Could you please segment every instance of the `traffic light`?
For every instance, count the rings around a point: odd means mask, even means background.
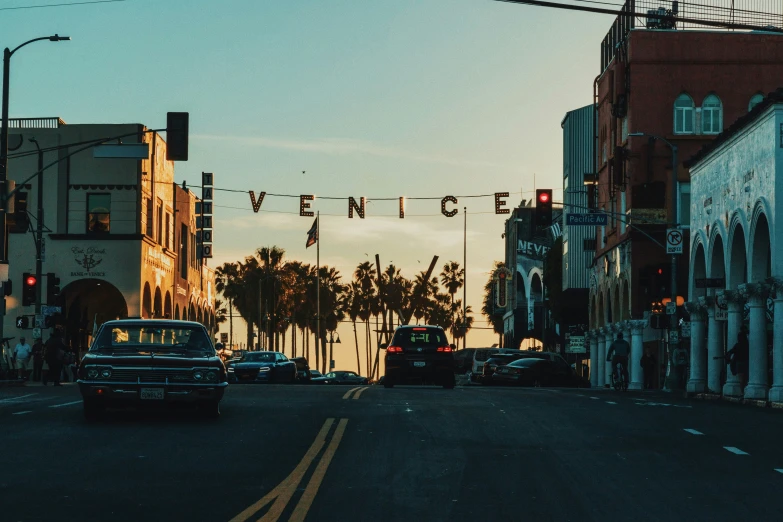
[[[535,223],[537,227],[549,227],[552,223],[552,189],[537,189],[536,192]]]
[[[13,213],[8,214],[9,222],[9,232],[14,233],[25,233],[29,230],[28,201],[28,194],[25,192],[17,192],[14,196]]]
[[[2,283],[3,291],[4,296],[8,296],[12,295],[12,282],[9,278],[9,280]]]
[[[167,120],[166,159],[172,161],[188,161],[189,118],[189,113],[185,112],[167,112]]]
[[[16,328],[21,329],[27,329],[29,326],[29,320],[27,316],[21,316],[16,318]]]
[[[36,291],[38,283],[37,279],[34,275],[27,273],[23,273],[23,283],[22,302],[23,306],[29,306],[35,304],[36,300]]]
[[[60,278],[53,273],[47,273],[47,305],[54,306],[60,294]]]

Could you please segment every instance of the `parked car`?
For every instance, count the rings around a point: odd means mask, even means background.
[[[140,407],[158,405],[170,406],[180,402],[197,405],[204,414],[210,417],[218,417],[220,413],[219,404],[228,385],[225,366],[213,347],[208,333],[204,326],[196,322],[173,320],[150,320],[124,319],[105,322],[98,331],[89,350],[84,356],[79,367],[77,380],[83,400],[84,416],[90,421],[99,419],[107,408],[121,406]]]
[[[460,350],[454,352],[455,368],[455,373],[460,374],[465,374],[471,371],[476,350],[474,347]]]
[[[397,384],[403,384],[409,382],[434,383],[447,388],[454,388],[455,383],[453,351],[455,347],[449,343],[445,332],[441,326],[417,326],[403,325],[396,329],[390,345],[381,345],[381,348],[386,350],[384,388],[390,388]]]
[[[493,382],[500,384],[512,384],[522,386],[546,386],[569,387],[590,388],[589,381],[578,375],[568,364],[543,358],[532,358],[525,357],[516,360],[504,366],[499,367],[492,377]]]
[[[312,378],[314,384],[356,385],[363,385],[368,384],[369,381],[367,377],[361,376],[351,371],[332,371],[323,376]]]
[[[480,382],[483,375],[483,367],[485,363],[492,355],[499,354],[509,354],[520,353],[521,351],[517,349],[501,348],[476,348],[472,362],[472,366],[470,372],[470,380],[473,382]]]
[[[278,352],[261,351],[257,352],[248,352],[238,361],[228,368],[229,382],[240,383],[280,382],[291,383],[296,380],[296,365],[283,354]]]
[[[479,381],[483,384],[492,384],[492,375],[496,372],[497,368],[508,364],[518,359],[525,357],[525,355],[522,352],[518,353],[504,353],[494,354],[483,363],[482,374],[479,378]]]
[[[305,357],[295,357],[290,360],[296,365],[296,382],[303,383],[309,383],[311,379],[311,372],[308,361]]]

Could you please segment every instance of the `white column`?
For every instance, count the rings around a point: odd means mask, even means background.
[[[647,320],[634,320],[628,322],[631,328],[632,333],[631,350],[631,357],[629,361],[630,379],[629,389],[635,390],[639,390],[643,389],[644,383],[644,377],[643,370],[641,366],[641,361],[643,354],[643,333],[647,324]]]
[[[606,334],[604,328],[600,328],[597,330],[598,334],[598,360],[595,369],[597,376],[597,383],[598,387],[603,387],[606,383],[605,363],[604,363],[606,356]]]
[[[588,332],[590,355],[590,382],[592,387],[598,387],[598,376],[599,372],[597,371],[599,367],[598,361],[599,356],[598,349],[598,331],[593,330]]]
[[[739,287],[747,297],[750,310],[749,344],[750,348],[748,384],[745,390],[744,397],[748,399],[766,400],[769,388],[768,383],[768,358],[766,324],[766,301],[768,293],[767,286],[759,283],[748,283]]]
[[[723,357],[724,334],[722,322],[717,320],[715,316],[716,299],[713,295],[700,299],[701,304],[706,307],[707,317],[707,392],[719,394],[721,390],[721,378],[722,372],[725,366],[725,360]]]
[[[704,307],[698,302],[685,302],[685,307],[690,315],[691,332],[690,343],[690,371],[686,389],[688,393],[704,393],[706,386],[706,361],[707,355],[705,343],[705,326]]]
[[[774,299],[773,336],[773,385],[769,393],[769,400],[773,402],[778,402],[783,403],[783,286],[776,284],[776,295]]]
[[[726,290],[722,292],[718,292],[719,298],[724,298],[728,309],[727,334],[727,346],[729,350],[737,343],[738,335],[741,330],[743,319],[744,298],[740,293],[734,290]],[[733,375],[727,365],[726,371],[727,373],[727,381],[723,388],[723,396],[741,397],[743,393],[742,387],[738,375]],[[723,364],[726,364],[724,359]]]

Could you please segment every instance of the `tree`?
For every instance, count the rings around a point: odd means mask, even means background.
[[[488,319],[492,326],[494,332],[498,334],[499,338],[498,346],[503,347],[503,341],[504,327],[503,316],[506,309],[497,309],[495,305],[495,299],[494,289],[495,287],[494,276],[498,269],[505,267],[505,263],[495,260],[493,269],[487,282],[484,287],[484,295],[481,312]]]
[[[233,316],[234,300],[237,295],[237,287],[239,276],[239,267],[237,263],[225,263],[215,269],[216,280],[216,288],[217,292],[223,294],[227,301],[228,305],[229,335],[230,345],[233,345]]]

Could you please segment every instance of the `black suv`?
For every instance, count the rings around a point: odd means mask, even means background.
[[[401,326],[396,329],[390,345],[381,344],[381,348],[386,349],[385,364],[385,373],[383,383],[385,388],[391,388],[396,384],[401,384],[409,382],[434,383],[450,389],[455,386],[453,344],[449,344],[444,329],[438,326]]]

